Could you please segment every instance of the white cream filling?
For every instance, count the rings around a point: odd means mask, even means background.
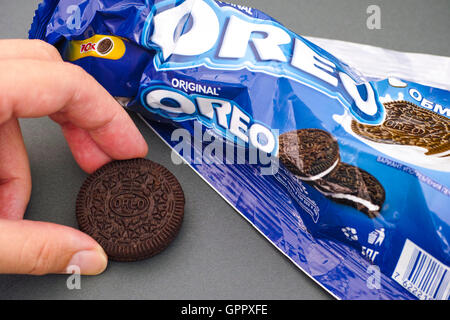
[[[381,208],[379,206],[375,205],[369,201],[363,199],[356,196],[339,193],[328,193],[323,191],[316,188],[320,192],[325,195],[333,198],[342,199],[347,199],[360,204],[364,206],[370,210],[371,211],[377,211]]]
[[[312,181],[320,179],[328,174],[337,166],[340,161],[339,157],[334,164],[328,169],[321,173],[315,176],[304,177],[296,175],[302,180],[307,181]]]

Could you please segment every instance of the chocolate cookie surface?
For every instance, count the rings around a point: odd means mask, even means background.
[[[450,151],[450,120],[445,117],[406,101],[395,101],[384,104],[386,111],[386,120],[380,125],[366,125],[353,120],[351,126],[353,131],[358,135],[375,142],[390,144],[406,145],[422,147],[427,150],[426,155],[431,155],[438,154]]]
[[[113,42],[112,40],[108,38],[103,38],[105,39],[100,40],[97,45],[97,50],[100,54],[104,55],[108,53],[112,50],[113,46]]]
[[[134,261],[148,258],[158,253],[168,246],[178,233],[183,220],[185,199],[182,188],[173,174],[164,167],[147,159],[133,159],[122,161],[115,161],[108,164],[99,169],[87,178],[79,192],[76,205],[76,213],[80,230],[92,236],[103,248],[111,260],[120,261]]]
[[[365,213],[372,218],[378,216],[385,200],[385,190],[379,181],[369,173],[364,170],[345,163],[339,163],[336,169],[321,179],[314,182],[314,187],[326,196],[337,202],[349,205]]]
[[[323,130],[317,129],[300,129],[282,134],[279,138],[279,156],[280,160],[290,171],[301,179],[307,181],[313,181],[319,179],[332,171],[340,161],[339,148],[337,141],[331,134]]]

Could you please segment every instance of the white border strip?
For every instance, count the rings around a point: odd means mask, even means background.
[[[136,113],[143,122],[171,149],[171,152],[175,152],[183,161],[186,164],[202,179],[219,195],[237,212],[265,238],[277,249],[284,255],[292,262],[311,279],[321,287],[328,293],[337,300],[342,300],[334,294],[308,273],[289,256],[272,242],[266,235],[262,232],[242,213],[212,185],[189,164],[179,153],[171,147],[169,143],[165,141],[151,125],[147,121],[140,113]]]

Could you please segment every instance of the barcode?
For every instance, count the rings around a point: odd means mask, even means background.
[[[396,267],[391,277],[418,298],[422,300],[448,300],[450,292],[450,268],[439,261],[408,239],[407,239],[404,246]]]

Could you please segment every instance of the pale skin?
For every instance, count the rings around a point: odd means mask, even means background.
[[[18,118],[34,118],[47,116],[60,125],[64,136],[76,161],[85,172],[91,173],[103,165],[115,159],[125,159],[143,157],[147,154],[148,148],[144,139],[129,116],[107,91],[82,69],[69,63],[63,62],[58,52],[54,47],[39,40],[0,40],[0,250],[0,273],[29,274],[39,275],[53,273],[66,273],[68,267],[75,265],[79,267],[82,274],[93,275],[103,272],[107,265],[107,256],[97,242],[89,236],[73,228],[50,223],[24,220],[24,214],[31,194],[31,177],[27,154],[18,122]],[[60,214],[74,214],[67,211]]]

